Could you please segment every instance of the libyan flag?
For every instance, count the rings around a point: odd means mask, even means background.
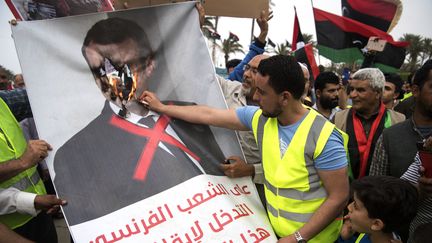
[[[294,14],[294,19],[293,36],[292,47],[292,51],[295,51],[305,45],[302,33],[300,29],[300,27],[296,11],[296,8],[294,8],[295,16]]]
[[[317,36],[317,47],[321,55],[335,62],[347,62],[349,63],[364,59],[361,49],[366,46],[369,38],[373,36],[387,41],[384,51],[377,54],[375,58],[375,67],[379,68],[384,72],[396,72],[401,66],[405,59],[405,47],[410,43],[406,42],[400,42],[394,41],[392,37],[385,32],[351,19],[339,16],[314,8],[314,13]]]
[[[400,17],[402,10],[402,4],[400,0],[341,0],[342,8],[342,15],[344,16],[381,30],[385,32],[389,32],[397,23]]]
[[[313,47],[311,42],[305,45],[305,46],[298,49],[294,52],[294,55],[297,61],[303,63],[307,65],[308,69],[312,74],[314,81],[319,74],[319,69],[316,63],[313,51]]]

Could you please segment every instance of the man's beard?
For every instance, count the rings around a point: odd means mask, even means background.
[[[265,117],[271,118],[275,118],[279,116],[282,112],[282,109],[278,108],[276,109],[272,112],[267,112],[260,107],[262,111],[262,115]]]
[[[245,96],[249,96],[252,90],[252,88],[251,87],[245,88],[243,85],[241,88],[243,93]]]
[[[242,82],[243,83],[248,85],[248,86],[246,89],[242,83],[242,86],[242,91],[245,96],[250,96],[251,90],[252,92],[252,87],[251,83],[252,83],[251,81],[246,79],[247,78],[243,78]]]
[[[321,97],[319,101],[320,101],[321,107],[324,109],[328,109],[330,110],[336,107],[337,105],[338,107],[338,98],[334,99],[324,98],[326,97]]]

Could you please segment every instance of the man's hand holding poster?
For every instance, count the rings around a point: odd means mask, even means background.
[[[125,11],[84,15],[59,19],[18,23],[12,29],[22,69],[26,79],[29,96],[39,134],[53,146],[53,151],[48,158],[48,165],[58,196],[67,200],[68,204],[63,210],[75,242],[276,242],[275,238],[251,178],[230,179],[224,176],[219,165],[229,156],[242,154],[236,135],[228,130],[189,123],[147,110],[145,105],[139,102],[139,98],[146,89],[154,92],[169,104],[206,104],[216,107],[226,107],[214,74],[214,70],[203,36],[199,29],[198,17],[193,3],[187,3]]]

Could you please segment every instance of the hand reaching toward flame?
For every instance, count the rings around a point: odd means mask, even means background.
[[[140,96],[139,101],[145,106],[149,109],[160,113],[163,113],[163,109],[165,105],[161,103],[158,97],[153,93],[149,91],[144,91],[142,95]]]

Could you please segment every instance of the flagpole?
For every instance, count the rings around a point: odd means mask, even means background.
[[[319,52],[319,49],[317,48],[318,58],[318,62],[320,66],[321,64],[321,60]],[[311,0],[311,5],[313,11],[313,0]],[[316,34],[317,44],[318,44],[317,32],[316,30]],[[315,22],[315,19],[314,20]]]
[[[251,44],[254,39],[254,26],[255,18],[252,18],[252,21],[251,34],[250,42]]]

